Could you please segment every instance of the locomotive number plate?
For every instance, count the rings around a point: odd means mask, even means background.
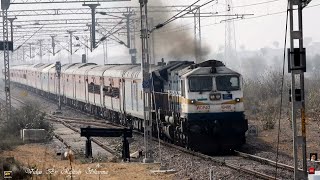
[[[209,111],[210,109],[210,105],[197,105],[196,108],[198,111]]]
[[[223,112],[227,112],[234,111],[234,109],[233,105],[229,104],[224,104],[222,105],[221,106],[221,111]]]

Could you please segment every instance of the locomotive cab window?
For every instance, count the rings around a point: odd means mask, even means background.
[[[233,91],[240,90],[240,84],[239,77],[235,75],[228,75],[226,76],[217,76],[216,78],[216,82],[217,90],[220,91]]]
[[[192,92],[198,92],[211,91],[213,86],[213,84],[212,77],[208,76],[192,76],[194,77],[189,77],[189,90]]]

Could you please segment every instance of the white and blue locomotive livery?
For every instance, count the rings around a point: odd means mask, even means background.
[[[188,61],[180,61],[170,62],[166,65],[152,66],[151,78],[153,117],[153,131],[156,135],[159,127],[161,138],[176,144],[204,153],[219,153],[224,151],[241,147],[245,142],[245,133],[249,127],[244,115],[242,75],[226,67],[221,61],[209,60],[198,64]],[[128,126],[143,132],[143,95],[141,65],[126,64],[100,65],[92,63],[74,63],[63,65],[61,69],[61,93],[63,97],[63,103],[112,121],[116,123]],[[34,65],[21,65],[12,67],[10,75],[11,81],[18,85],[52,99],[57,99],[58,87],[58,82],[54,64],[36,64]]]

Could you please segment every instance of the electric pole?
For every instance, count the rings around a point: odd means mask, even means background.
[[[13,18],[8,18],[8,21],[10,21],[11,35],[11,41],[13,44],[13,21],[18,18],[15,17]],[[13,61],[13,50],[11,53],[11,61]]]
[[[23,55],[22,60],[24,64],[25,62],[25,46],[22,46],[22,57]]]
[[[153,163],[154,161],[152,152],[150,146],[151,146],[152,130],[152,122],[151,99],[151,88],[150,67],[150,60],[148,40],[149,36],[148,23],[148,16],[147,14],[148,10],[147,6],[148,0],[139,0],[140,5],[141,23],[141,29],[142,51],[142,58],[141,65],[143,77],[142,78],[143,93],[144,111],[144,138],[145,154],[144,163]]]
[[[61,62],[59,61],[57,61],[55,65],[57,75],[57,79],[58,83],[57,81],[58,91],[58,109],[56,113],[57,114],[61,114],[61,86],[60,88],[61,84]]]
[[[194,15],[194,46],[196,63],[200,63],[202,57],[201,56],[202,52],[201,48],[202,50],[201,44],[202,46],[201,33],[201,16],[200,7],[199,7],[195,10]]]
[[[13,43],[13,21],[17,19],[16,17],[12,18],[8,18],[9,22],[10,20],[11,34],[11,40]]]
[[[290,17],[290,48],[288,51],[288,62],[289,68],[288,70],[291,75],[292,79],[291,88],[291,94],[292,116],[291,114],[293,133],[293,144],[294,166],[294,179],[297,180],[303,179],[304,180],[308,179],[307,169],[307,165],[306,144],[306,134],[305,111],[305,100],[304,77],[304,72],[306,72],[306,51],[303,47],[303,17],[302,10],[305,5],[306,1],[300,0],[289,0],[289,9],[288,9]],[[303,172],[299,171],[299,157],[303,158],[302,159],[303,167]],[[302,154],[298,155],[299,149]],[[301,117],[298,120],[299,115]]]
[[[69,30],[67,32],[69,33],[70,37],[70,47],[69,45],[70,56],[69,63],[73,63],[72,62],[73,48],[72,50],[73,46],[73,42],[72,44],[73,37],[73,33],[77,31],[73,31]]]
[[[104,57],[104,64],[105,66],[108,62],[108,44],[107,40],[108,42],[107,38],[103,43]]]
[[[90,50],[92,53],[93,49],[93,45],[92,41],[93,43],[92,36],[92,25],[88,24],[87,24],[90,34],[89,38],[90,36],[89,41],[90,39]]]
[[[92,18],[90,19],[92,20],[91,27],[91,51],[96,48],[96,39],[95,35],[96,35],[95,29],[96,25],[95,15],[96,13],[95,11],[97,6],[100,6],[100,4],[83,4],[83,6],[89,6],[91,9],[91,14]]]
[[[230,18],[230,17],[233,13],[233,4],[232,0],[226,0],[226,7],[227,15],[225,21],[225,46],[224,59],[225,63],[230,65],[235,63],[231,63],[233,62],[237,62],[236,48],[235,29],[234,22],[234,18]]]
[[[43,40],[39,40],[40,52],[39,57],[40,55],[40,63],[42,63],[42,62],[43,58],[42,60],[43,56],[42,45]]]
[[[56,36],[55,35],[51,35],[52,43],[52,48],[53,52],[52,50],[53,56],[55,56],[55,38]]]
[[[149,38],[149,49],[150,57],[152,61],[150,61],[150,64],[156,64],[155,59],[155,48],[154,33],[152,33],[151,36],[151,38]],[[152,29],[154,26],[154,20],[152,17],[148,19],[150,20],[149,24],[149,28]]]
[[[132,64],[136,64],[136,58],[137,60],[136,56],[137,52],[136,47],[136,42],[135,44],[136,40],[135,35],[136,35],[135,20],[133,23],[133,33],[131,35],[131,47],[130,45],[131,49],[130,47],[131,62]]]
[[[29,43],[29,49],[30,61],[32,61],[32,43]],[[34,62],[29,62],[32,63]]]
[[[3,44],[4,50],[3,48],[4,60],[4,67],[5,85],[6,105],[6,121],[10,121],[9,120],[11,116],[11,104],[10,85],[10,79],[9,60],[9,50],[8,31],[8,19],[7,14],[8,16],[8,11],[10,4],[10,0],[2,0],[1,3],[2,14],[3,20]]]
[[[124,15],[126,19],[127,35],[127,46],[129,49],[129,53],[131,57],[131,64],[136,64],[136,49],[132,49],[131,42],[131,34],[130,21],[131,16],[133,16],[135,15],[130,13],[128,14],[124,14]]]

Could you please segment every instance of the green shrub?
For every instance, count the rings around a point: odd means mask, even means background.
[[[47,135],[47,140],[51,140],[53,136],[53,128],[49,122],[44,120],[44,118],[46,114],[39,111],[40,110],[40,106],[39,104],[31,103],[27,103],[27,104],[23,106],[18,109],[12,109],[12,113],[11,117],[8,122],[3,121],[5,120],[4,115],[0,117],[2,122],[4,122],[4,124],[0,129],[0,150],[4,150],[9,149],[18,145],[22,144],[22,142],[20,136],[20,131],[23,129],[44,129],[48,132]]]

